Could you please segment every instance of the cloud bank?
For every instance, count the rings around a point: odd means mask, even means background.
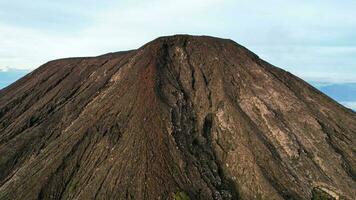
[[[253,51],[269,62],[285,69],[305,79],[332,82],[356,82],[356,34],[354,30],[356,26],[356,19],[353,14],[356,9],[356,2],[352,0],[346,0],[342,3],[330,0],[293,0],[289,1],[275,0],[261,2],[256,0],[229,0],[225,1],[211,0],[191,0],[173,1],[169,0],[137,1],[104,1],[85,0],[71,1],[67,0],[59,1],[50,1],[42,0],[27,2],[17,0],[9,1],[0,0],[0,57],[0,70],[13,69],[33,69],[50,60],[64,57],[81,56],[92,56],[111,52],[137,48],[147,42],[159,36],[183,33],[199,35],[203,34],[232,39]]]

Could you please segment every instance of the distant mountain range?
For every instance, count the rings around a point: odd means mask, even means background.
[[[29,73],[29,70],[11,70],[1,71],[0,69],[0,89],[1,89],[9,85],[14,82],[28,73]]]
[[[342,104],[354,110],[356,110],[356,83],[328,83],[312,82],[310,83],[321,91]]]

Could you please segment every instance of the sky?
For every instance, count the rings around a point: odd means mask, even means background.
[[[267,1],[249,0],[177,0],[126,1],[62,0],[58,1],[40,0],[33,1],[7,0],[0,0],[0,71],[20,69],[32,70],[50,60],[66,57],[99,55],[105,53],[137,48],[150,41],[160,36],[182,33],[198,35],[208,35],[232,39],[258,54],[262,58],[307,80],[316,81],[339,82],[356,82],[356,19],[355,15],[356,1],[352,0],[337,1],[333,0],[271,0]]]

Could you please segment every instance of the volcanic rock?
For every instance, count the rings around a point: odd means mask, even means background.
[[[0,200],[65,199],[212,199],[218,200],[244,199],[356,199],[356,113],[347,109],[295,76],[264,61],[247,49],[230,40],[203,36],[176,35],[157,39],[136,50],[114,53],[93,57],[60,59],[45,64],[0,92]]]

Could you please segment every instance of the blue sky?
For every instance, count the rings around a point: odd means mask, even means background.
[[[248,48],[270,63],[287,70],[304,79],[312,82],[343,83],[356,82],[356,19],[355,15],[356,0],[348,0],[339,1],[331,0],[271,0],[267,1],[249,0],[177,0],[126,1],[62,0],[58,1],[42,0],[31,1],[19,0],[0,0],[0,72],[21,70],[30,71],[50,60],[66,57],[99,55],[105,53],[137,48],[158,36],[182,33],[201,35],[209,35],[232,39]],[[9,78],[7,73],[0,73],[0,83]]]

